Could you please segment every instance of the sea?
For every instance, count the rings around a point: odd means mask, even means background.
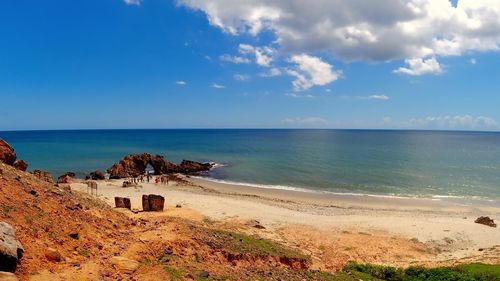
[[[464,198],[500,200],[500,132],[440,131],[384,130],[248,129],[168,129],[164,130],[72,130],[50,131],[16,131],[0,132],[0,136],[14,147],[20,159],[26,160],[29,164],[29,170],[38,169],[49,171],[55,176],[71,171],[82,177],[86,174],[97,169],[104,171],[127,154],[147,152],[164,155],[168,160],[178,163],[184,159],[217,163],[216,168],[202,176],[209,180],[267,188],[360,195],[437,198]]]

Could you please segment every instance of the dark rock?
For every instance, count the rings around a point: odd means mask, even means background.
[[[182,208],[182,207],[179,203],[178,205],[177,203],[176,208]]]
[[[208,278],[210,276],[209,272],[205,271],[200,271],[197,275],[198,278]]]
[[[168,255],[172,255],[173,253],[173,249],[171,247],[167,247],[165,250],[165,254]]]
[[[105,180],[105,176],[104,172],[100,171],[101,170],[97,170],[93,172],[86,176],[86,180]]]
[[[492,227],[497,227],[497,224],[494,223],[494,220],[488,217],[485,217],[481,216],[475,220],[475,223],[486,225]]]
[[[69,235],[71,238],[76,240],[79,239],[79,233],[70,233]]]
[[[23,160],[16,160],[13,164],[13,166],[17,169],[22,171],[26,171],[28,167],[28,163]]]
[[[130,210],[131,208],[131,202],[129,198],[120,197],[116,197],[114,198],[115,202],[115,207],[118,208],[125,208]]]
[[[143,210],[146,211],[163,211],[164,209],[164,202],[165,200],[163,196],[151,194],[152,195],[144,195],[142,196],[142,200]]]
[[[133,187],[137,186],[137,185],[129,181],[125,181],[122,183],[122,187],[124,188]]]
[[[185,174],[196,174],[201,172],[208,171],[213,167],[213,164],[209,163],[201,163],[193,161],[187,160],[183,160],[179,166],[179,172]]]
[[[51,248],[47,248],[44,254],[47,259],[48,260],[54,262],[59,262],[63,260],[63,259],[60,253],[55,249]]]
[[[41,180],[49,183],[52,184],[54,183],[54,180],[52,174],[48,172],[39,170],[34,170],[32,173],[34,176]]]
[[[74,211],[78,210],[82,210],[83,208],[81,204],[79,203],[75,203],[77,204],[74,204],[67,206],[68,209]]]
[[[66,173],[58,177],[57,183],[59,184],[62,183],[71,183],[74,179],[76,175],[75,173],[71,172],[66,172]]]
[[[7,142],[2,139],[0,139],[0,162],[2,162],[9,165],[13,165],[16,160],[16,154],[13,148]]]
[[[15,272],[18,263],[22,257],[24,252],[24,248],[18,240],[17,241],[15,229],[10,225],[4,222],[0,222],[0,271]]]
[[[28,186],[24,187],[25,192],[26,192],[36,197],[38,196],[38,195],[37,191],[30,187],[31,186]]]

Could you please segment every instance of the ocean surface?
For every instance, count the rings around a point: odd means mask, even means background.
[[[13,145],[20,159],[28,161],[30,170],[37,169],[48,170],[56,176],[70,170],[81,176],[96,169],[105,170],[127,154],[147,152],[161,154],[173,162],[179,162],[183,159],[214,162],[222,165],[204,176],[212,179],[236,183],[248,183],[256,186],[346,193],[440,198],[445,197],[500,199],[500,133],[484,132],[416,131],[354,130],[222,130],[100,130],[0,132],[0,136]]]

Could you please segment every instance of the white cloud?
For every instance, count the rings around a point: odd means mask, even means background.
[[[220,84],[214,83],[213,82],[211,86],[214,88],[218,89],[222,89],[226,88],[225,86]]]
[[[469,61],[469,63],[473,65],[477,64],[477,60],[475,58],[471,58]]]
[[[442,56],[459,55],[472,51],[500,51],[500,0],[458,0],[455,5],[449,0],[372,0],[368,1],[358,0],[317,0],[313,1],[293,0],[176,0],[181,4],[204,12],[211,24],[233,35],[245,33],[255,36],[265,31],[273,33],[282,50],[289,53],[312,53],[320,51],[328,51],[338,58],[347,61],[359,60],[380,62],[398,59],[429,58]]]
[[[314,86],[322,86],[337,80],[341,76],[341,71],[337,71],[333,69],[333,66],[323,61],[320,58],[304,54],[294,55],[290,58],[290,62],[296,64],[296,67],[287,70],[287,74],[295,77],[295,79],[292,83],[295,91],[301,91],[306,90]]]
[[[413,76],[417,76],[427,74],[439,74],[443,72],[442,68],[439,62],[433,57],[428,59],[417,58],[413,59],[406,59],[405,61],[408,65],[408,67],[401,67],[394,71],[394,73],[405,74]]]
[[[269,67],[271,63],[273,60],[273,55],[276,51],[274,49],[266,46],[264,47],[256,47],[246,44],[239,44],[239,48],[238,50],[240,54],[245,55],[253,55],[255,58],[256,65],[257,64],[264,67]]]
[[[142,1],[143,0],[124,0],[124,2],[128,5],[140,5]]]
[[[250,76],[249,75],[241,74],[234,74],[233,77],[235,80],[242,81],[246,81],[250,79]]]
[[[319,117],[308,117],[302,118],[298,117],[296,118],[285,118],[283,121],[284,124],[289,127],[304,128],[323,128],[328,126],[328,122],[324,119]]]
[[[187,82],[182,80],[179,80],[175,82],[177,85],[187,85]]]
[[[372,95],[367,97],[368,99],[379,100],[389,100],[390,98],[388,96],[384,95]]]
[[[260,74],[261,77],[273,77],[282,75],[282,71],[278,68],[272,68],[265,72]]]
[[[233,56],[226,54],[222,55],[218,58],[222,61],[229,62],[237,64],[247,64],[251,62],[248,58],[237,56]]]

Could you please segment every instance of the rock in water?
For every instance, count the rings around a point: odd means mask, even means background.
[[[494,223],[494,220],[488,217],[485,217],[481,216],[475,220],[475,223],[486,225],[492,227],[497,227],[497,224]]]
[[[129,259],[124,257],[119,256],[115,256],[109,259],[109,260],[111,264],[115,266],[116,269],[122,272],[130,274],[134,272],[139,267],[139,263],[137,261]]]
[[[131,208],[131,202],[129,198],[120,197],[116,197],[114,198],[115,202],[115,207],[118,208],[125,208],[130,210]]]
[[[202,172],[208,171],[214,166],[210,163],[201,163],[193,161],[187,160],[183,160],[179,166],[179,172],[185,174],[196,174]]]
[[[13,164],[13,166],[17,169],[22,171],[26,171],[28,167],[28,163],[23,160],[16,160]]]
[[[15,229],[10,225],[4,222],[0,222],[0,271],[15,272],[17,264],[22,257],[24,251],[23,247],[16,237]]]
[[[0,139],[0,162],[2,162],[9,165],[13,165],[16,159],[16,154],[13,148],[7,142],[2,139]]]
[[[49,183],[52,184],[54,183],[54,180],[52,174],[48,172],[39,170],[35,170],[31,173],[39,179],[41,180]]]
[[[151,194],[152,195],[143,195],[142,198],[143,211],[163,211],[164,209],[164,204],[165,200],[163,196]]]

